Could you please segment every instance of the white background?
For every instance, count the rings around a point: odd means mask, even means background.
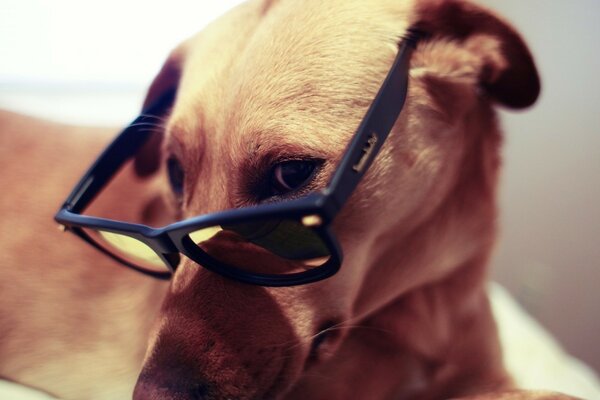
[[[223,0],[215,1],[193,0],[144,1],[140,0],[0,0],[0,107],[20,110],[54,119],[86,124],[112,123],[120,124],[132,118],[142,100],[144,90],[160,67],[171,49],[180,42],[198,31],[209,22],[237,4],[241,0]]]

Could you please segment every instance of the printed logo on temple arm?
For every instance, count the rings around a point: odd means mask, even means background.
[[[357,164],[353,165],[353,170],[357,172],[362,172],[374,151],[375,145],[378,142],[378,138],[375,132],[372,132],[369,137],[367,141],[362,149],[362,154]]]

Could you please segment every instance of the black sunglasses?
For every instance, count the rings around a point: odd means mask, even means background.
[[[339,270],[342,259],[341,249],[331,229],[331,223],[360,181],[388,136],[404,105],[408,87],[409,58],[419,38],[417,33],[410,30],[400,43],[397,56],[379,91],[353,137],[340,163],[326,188],[299,199],[230,210],[194,217],[159,228],[81,215],[84,210],[126,162],[132,158],[147,141],[151,134],[149,128],[153,126],[153,115],[170,106],[174,102],[175,91],[165,95],[133,121],[105,150],[78,183],[55,216],[57,222],[96,248],[119,262],[140,272],[159,278],[169,279],[180,262],[180,253],[206,268],[231,279],[261,286],[290,286],[310,283],[330,277]]]

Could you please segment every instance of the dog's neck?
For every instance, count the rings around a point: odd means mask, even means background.
[[[393,226],[378,236],[383,239],[374,244],[370,253],[371,266],[355,301],[353,315],[365,317],[378,312],[389,304],[420,288],[449,279],[458,271],[463,271],[466,265],[476,265],[480,272],[472,290],[476,290],[484,284],[486,265],[495,240],[496,230],[496,189],[499,163],[499,151],[501,138],[494,114],[490,108],[482,105],[465,118],[464,135],[466,143],[465,151],[454,181],[440,205],[414,228],[401,237],[394,234],[401,230]],[[463,290],[462,295],[468,298],[469,294]]]
[[[492,389],[509,385],[509,380],[503,371],[495,325],[485,291],[488,259],[494,242],[496,213],[495,194],[499,156],[500,135],[492,114],[477,110],[467,124],[469,143],[455,184],[440,207],[422,224],[403,240],[385,241],[392,244],[379,253],[355,303],[355,313],[358,329],[350,332],[347,340],[355,349],[359,342],[368,350],[382,347],[388,349],[383,353],[396,354],[388,367],[395,371],[412,371],[408,376],[390,380],[399,383],[398,392],[412,395],[427,387],[417,398],[438,398],[442,396],[464,394],[484,388]],[[461,387],[452,386],[454,382],[461,382]],[[339,356],[343,359],[343,348]]]
[[[330,360],[307,371],[297,387],[292,390],[289,399],[295,399],[294,394],[300,392],[304,396],[315,387],[327,387],[329,391],[322,398],[384,398],[429,400],[459,396],[510,386],[511,382],[503,369],[495,326],[483,283],[485,279],[485,260],[474,259],[443,279],[412,290],[391,302],[363,320],[355,321],[338,351]],[[324,379],[330,385],[322,385]]]
[[[475,258],[444,279],[413,290],[395,300],[359,324],[371,327],[388,333],[388,343],[398,351],[408,351],[414,359],[415,367],[419,368],[428,389],[423,398],[438,398],[442,395],[467,395],[472,390],[484,388],[494,389],[507,383],[507,379],[503,371],[495,325],[491,312],[485,288],[486,258]],[[462,387],[452,386],[459,381]]]

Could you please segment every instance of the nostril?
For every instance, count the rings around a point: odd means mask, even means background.
[[[198,384],[190,391],[191,399],[196,400],[205,400],[209,393],[208,385]]]

